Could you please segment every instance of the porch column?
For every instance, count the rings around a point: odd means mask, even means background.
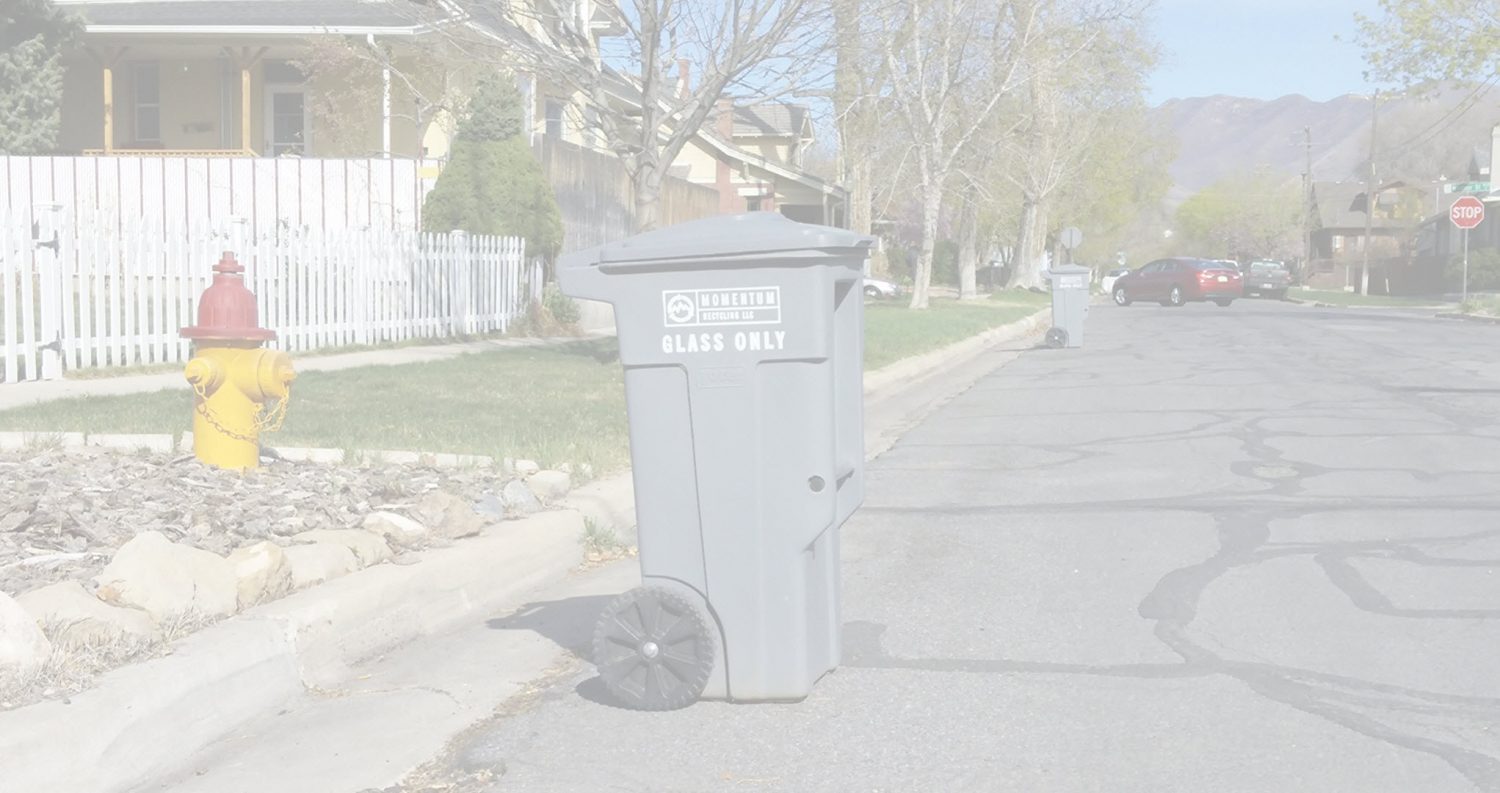
[[[112,153],[114,146],[114,129],[113,118],[114,114],[113,95],[113,72],[112,65],[107,64],[102,67],[103,101],[103,150],[106,155]]]
[[[267,53],[268,47],[262,47],[253,52],[250,47],[241,47],[237,53],[227,46],[223,50],[236,63],[240,71],[240,111],[241,115],[240,132],[240,150],[254,153],[251,143],[252,117],[252,68]]]
[[[382,65],[382,150],[384,158],[390,158],[392,151],[392,112],[391,71],[389,65]]]
[[[377,46],[375,36],[370,33],[367,37],[367,44],[377,55],[381,56],[382,68],[382,153],[385,158],[390,158],[392,153],[392,132],[391,127],[392,115],[391,70],[388,57]]]
[[[102,149],[107,155],[114,150],[114,119],[113,68],[128,50],[128,47],[112,48],[106,47],[99,50],[89,49],[89,56],[101,67],[103,110],[103,136]]]
[[[252,89],[251,64],[242,61],[240,65],[241,99],[241,123],[240,150],[251,151],[251,93]]]

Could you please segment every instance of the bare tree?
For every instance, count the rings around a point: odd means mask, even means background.
[[[382,72],[390,74],[392,83],[401,87],[411,102],[391,106],[391,118],[410,122],[418,132],[417,148],[411,152],[392,152],[421,158],[421,133],[439,113],[457,114],[464,97],[460,89],[463,75],[472,68],[447,41],[427,42],[419,54],[408,45],[368,39],[322,37],[308,40],[304,51],[290,63],[321,89],[310,93],[309,109],[321,137],[345,154],[363,156],[373,152],[369,141],[368,108],[380,106]]]
[[[825,4],[810,0],[633,0],[627,3],[548,0],[520,3],[501,0],[452,0],[492,42],[485,59],[520,59],[526,68],[563,87],[588,109],[584,122],[597,130],[620,158],[633,186],[636,227],[643,231],[657,226],[662,184],[673,161],[719,109],[720,101],[732,94],[760,99],[785,95],[820,82],[829,40]],[[692,80],[682,80],[678,61],[693,64]]]
[[[1005,176],[1021,193],[1021,205],[1011,284],[1028,287],[1040,285],[1057,195],[1076,184],[1111,137],[1120,133],[1115,124],[1138,104],[1144,89],[1144,75],[1154,62],[1155,48],[1145,41],[1142,26],[1142,2],[1124,2],[1100,5],[1070,0],[1045,0],[1051,33],[1046,41],[1033,49],[1023,122],[1007,140],[1015,155]]]
[[[875,145],[878,134],[878,88],[880,80],[880,58],[866,45],[865,12],[875,0],[832,0],[832,6],[835,37],[834,111],[839,140],[840,180],[849,192],[849,228],[863,234],[871,234],[874,196],[872,174],[878,155]]]
[[[886,101],[906,132],[917,179],[915,190],[920,197],[922,238],[910,307],[928,307],[936,240],[946,192],[959,156],[987,126],[1000,102],[1018,86],[1026,53],[1040,34],[1033,0],[909,0],[886,3],[869,14],[883,55]]]

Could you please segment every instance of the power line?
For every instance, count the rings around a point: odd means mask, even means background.
[[[1479,102],[1500,79],[1500,75],[1495,75],[1480,83],[1463,99],[1427,127],[1406,141],[1387,148],[1372,155],[1372,159],[1376,157],[1386,159],[1405,153],[1413,148],[1430,142],[1451,127],[1477,106]]]

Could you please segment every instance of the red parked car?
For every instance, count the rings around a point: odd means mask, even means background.
[[[1137,300],[1155,300],[1166,306],[1180,306],[1191,301],[1212,301],[1221,306],[1229,306],[1235,299],[1243,296],[1244,286],[1241,273],[1229,262],[1183,257],[1154,261],[1116,280],[1113,286],[1112,297],[1117,305],[1126,306]]]

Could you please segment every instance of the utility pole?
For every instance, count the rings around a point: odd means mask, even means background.
[[[1313,196],[1312,157],[1312,137],[1310,127],[1304,127],[1306,164],[1303,176],[1304,184],[1304,257],[1302,269],[1302,276],[1304,283],[1311,270],[1313,257],[1312,242],[1312,231],[1314,211]]]
[[[1373,227],[1373,217],[1376,207],[1376,197],[1374,193],[1375,173],[1376,167],[1375,162],[1380,94],[1378,89],[1375,94],[1372,109],[1372,120],[1368,167],[1366,176],[1365,197],[1367,221],[1363,244],[1363,260],[1361,278],[1360,294],[1368,296],[1370,249]]]

